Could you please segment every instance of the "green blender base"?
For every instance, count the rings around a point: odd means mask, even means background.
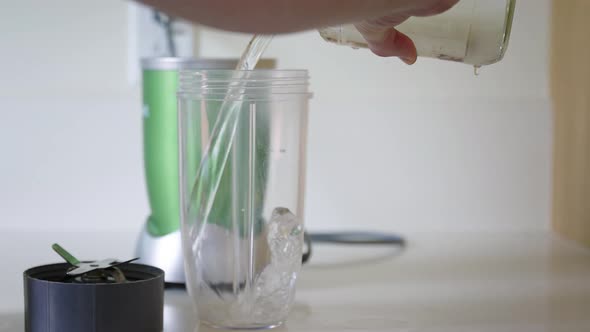
[[[185,283],[179,217],[178,166],[177,115],[176,94],[178,75],[178,70],[199,66],[199,60],[194,59],[168,58],[152,58],[142,60],[143,74],[143,135],[144,163],[148,198],[151,212],[147,221],[141,232],[136,249],[136,254],[141,263],[155,266],[165,271],[165,281],[169,283]]]

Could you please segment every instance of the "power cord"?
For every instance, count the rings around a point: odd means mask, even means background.
[[[177,46],[174,37],[174,24],[176,21],[176,19],[172,17],[160,12],[156,10],[153,10],[153,17],[154,21],[162,27],[165,33],[168,51],[168,55],[172,57],[177,57]]]
[[[358,231],[346,231],[342,232],[319,232],[311,233],[305,232],[304,235],[305,246],[302,258],[302,263],[307,263],[311,257],[312,251],[312,243],[327,243],[339,245],[382,245],[399,247],[404,248],[406,245],[406,240],[401,236],[394,234],[390,234],[378,232]]]

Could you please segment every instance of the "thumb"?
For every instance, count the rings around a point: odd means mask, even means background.
[[[405,63],[410,64],[416,63],[417,55],[416,48],[412,40],[406,35],[393,28],[395,22],[386,22],[390,24],[383,24],[382,19],[378,21],[367,21],[354,25],[363,36],[367,42],[369,47],[376,55],[385,57],[396,56],[402,59]],[[403,22],[403,19],[402,19],[395,23],[399,23]]]

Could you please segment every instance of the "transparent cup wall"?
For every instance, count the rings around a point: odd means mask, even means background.
[[[268,71],[247,72],[223,71],[181,72],[179,92],[179,141],[181,161],[181,220],[187,282],[187,287],[197,307],[200,320],[207,325],[228,328],[262,328],[278,326],[286,319],[294,299],[295,283],[301,264],[303,241],[303,204],[304,198],[306,137],[308,109],[307,71]],[[225,127],[218,120],[222,107],[233,107],[236,113],[235,132],[232,137],[232,123]],[[216,134],[234,138],[227,141],[214,139]],[[224,103],[228,90],[232,90],[232,96]],[[224,152],[228,156],[224,166]],[[241,89],[231,88],[237,84]]]

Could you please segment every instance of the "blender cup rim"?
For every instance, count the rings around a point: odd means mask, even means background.
[[[246,101],[273,101],[297,98],[312,98],[312,93],[308,91],[309,83],[308,69],[261,69],[253,70],[201,69],[199,70],[181,70],[179,76],[179,84],[177,95],[178,99],[202,99],[215,101],[219,100]],[[227,95],[233,83],[245,83],[245,91],[229,96]]]

